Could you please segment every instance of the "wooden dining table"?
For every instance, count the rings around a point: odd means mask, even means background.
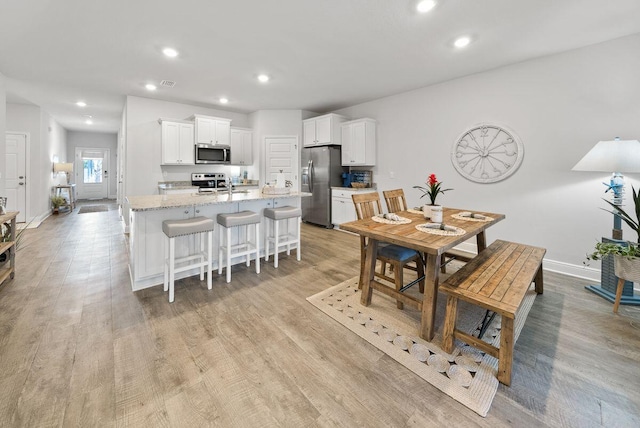
[[[364,263],[364,278],[361,299],[361,304],[368,307],[371,303],[372,290],[375,289],[421,311],[421,328],[420,337],[431,342],[435,333],[434,329],[440,267],[444,254],[460,244],[475,237],[478,253],[486,248],[485,230],[506,217],[502,214],[451,208],[443,208],[443,223],[448,226],[454,226],[464,230],[463,234],[456,236],[444,236],[425,232],[417,229],[416,225],[430,223],[422,214],[411,210],[394,213],[412,221],[407,224],[389,224],[378,222],[371,218],[364,219],[341,224],[339,228],[367,237],[368,241]],[[422,300],[398,291],[376,280],[374,276],[379,242],[394,244],[413,249],[423,254],[425,263],[425,286]],[[487,221],[479,221],[475,219],[459,219],[452,216],[467,211],[487,217]]]

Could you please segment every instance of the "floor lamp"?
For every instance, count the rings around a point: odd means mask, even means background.
[[[636,140],[621,140],[617,137],[612,141],[600,141],[571,169],[575,171],[612,172],[609,183],[602,183],[607,186],[606,193],[612,191],[612,203],[617,206],[622,206],[624,194],[624,178],[622,173],[640,173],[640,142]],[[614,275],[613,257],[604,257],[601,266],[601,285],[588,285],[586,288],[609,301],[614,303],[618,278]],[[611,238],[602,238],[602,242],[613,242],[623,245],[627,242],[623,240],[622,223],[619,215],[613,214],[613,229]],[[634,305],[640,305],[640,297],[634,295],[632,282],[626,281],[623,290],[621,304]]]

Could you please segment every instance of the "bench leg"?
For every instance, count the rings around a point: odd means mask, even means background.
[[[457,313],[457,303],[458,299],[452,296],[448,296],[447,300],[444,324],[443,329],[443,350],[447,353],[451,354],[453,352],[454,338],[454,333],[456,321]]]
[[[534,279],[535,285],[535,290],[537,294],[543,294],[543,270],[542,263],[541,263]]]
[[[513,344],[514,330],[514,319],[503,317],[502,322],[499,353],[498,372],[498,380],[506,386],[510,386],[511,380],[511,375],[513,356],[513,350],[514,342]]]

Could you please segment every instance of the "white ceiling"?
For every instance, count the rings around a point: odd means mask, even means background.
[[[267,109],[301,109],[324,112],[463,76],[640,32],[640,0],[441,0],[432,12],[422,15],[415,12],[416,0],[63,0],[2,0],[0,7],[0,72],[7,77],[7,102],[31,103],[46,109],[65,129],[117,132],[126,94],[245,112]],[[178,82],[174,88],[159,88],[154,94],[144,90],[144,84],[166,79]],[[473,44],[457,51],[451,45],[459,35],[471,35]],[[180,52],[179,58],[169,59],[160,54],[164,46],[172,46]],[[263,71],[273,76],[269,84],[260,84],[254,78]],[[93,115],[94,125],[84,125],[83,113]],[[90,104],[82,110],[74,105],[79,98]],[[229,97],[229,104],[221,107],[217,101],[220,96]]]

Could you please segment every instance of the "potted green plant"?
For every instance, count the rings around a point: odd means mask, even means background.
[[[53,213],[56,214],[59,212],[59,207],[66,204],[66,200],[64,197],[60,196],[52,196],[51,198],[51,202],[54,210]]]
[[[637,235],[637,242],[632,242],[628,241],[626,245],[621,245],[617,243],[611,243],[597,242],[594,251],[586,256],[588,260],[600,260],[604,257],[609,256],[614,256],[614,263],[615,275],[620,278],[635,282],[640,282],[640,192],[636,192],[632,185],[632,193],[635,210],[635,215],[631,215],[620,207],[607,200],[604,201],[611,206],[614,210],[604,209],[604,210],[620,217]]]
[[[447,191],[452,190],[451,188],[447,189],[442,189],[442,182],[439,182],[435,174],[430,174],[425,184],[427,185],[426,187],[420,186],[413,186],[413,188],[419,189],[423,194],[419,197],[422,198],[428,196],[430,203],[423,206],[423,212],[426,217],[432,217],[432,212],[431,207],[437,206],[436,201],[437,196],[441,193],[443,194]],[[441,222],[442,218],[441,217],[442,213],[440,209],[437,213],[439,214],[438,219],[436,220],[432,218],[432,221],[437,222],[435,221]]]

